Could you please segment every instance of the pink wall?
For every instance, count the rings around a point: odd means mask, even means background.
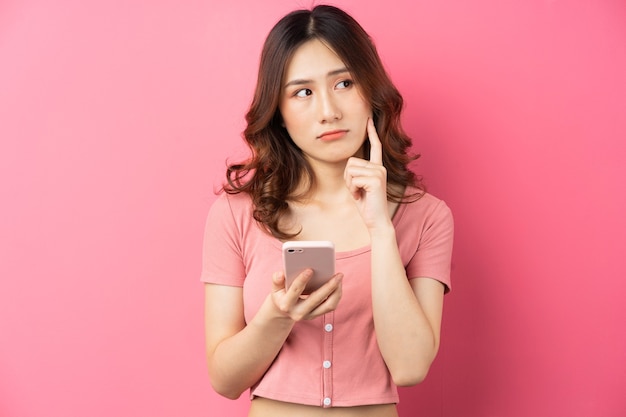
[[[198,279],[203,221],[228,155],[241,154],[242,117],[251,95],[262,38],[280,15],[310,1],[172,1],[3,1],[0,8],[0,412],[6,417],[127,416],[241,416],[248,400],[232,402],[212,394],[203,364],[202,289]],[[335,2],[356,16],[374,37],[392,75],[407,100],[406,125],[423,157],[417,165],[433,193],[449,201],[457,222],[453,291],[446,299],[442,349],[426,383],[402,392],[402,415],[485,417],[568,416],[616,417],[626,415],[626,312],[623,299],[626,294],[626,200],[624,189],[626,174],[626,8],[621,0],[395,1],[349,0]]]

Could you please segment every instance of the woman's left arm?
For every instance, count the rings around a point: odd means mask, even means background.
[[[395,383],[400,386],[408,386],[418,384],[424,379],[439,349],[441,320],[443,306],[444,286],[437,280],[425,278],[419,278],[408,280],[399,253],[394,231],[392,227],[387,234],[380,233],[372,237],[372,295],[374,322],[378,344],[384,359]]]
[[[367,130],[371,148],[369,161],[353,157],[347,163],[344,178],[370,234],[371,244],[372,289],[373,314],[377,340],[380,350],[395,383],[400,386],[413,385],[423,381],[437,353],[439,346],[444,289],[444,285],[433,279],[424,278],[408,279],[399,252],[395,231],[389,213],[386,190],[387,175],[382,162],[382,146],[372,120],[368,120]]]

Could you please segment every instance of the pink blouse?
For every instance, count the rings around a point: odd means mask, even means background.
[[[336,310],[310,321],[303,321],[296,324],[273,363],[264,375],[251,389],[251,397],[259,396],[276,400],[325,407],[340,407],[392,403],[398,403],[398,393],[378,348],[373,323],[371,288],[370,246],[336,254],[336,271],[344,273],[342,298]],[[261,229],[252,216],[252,202],[247,194],[220,195],[211,208],[207,219],[204,238],[202,282],[243,287],[244,311],[246,323],[252,319],[271,290],[271,278],[273,273],[282,269],[281,242]],[[453,229],[453,219],[450,211],[444,202],[426,193],[418,201],[400,205],[393,219],[399,250],[409,278],[430,278],[440,281],[449,292]]]

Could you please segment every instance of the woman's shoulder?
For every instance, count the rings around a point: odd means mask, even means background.
[[[234,193],[222,190],[217,193],[217,196],[212,205],[212,207],[222,207],[220,208],[229,207],[232,209],[243,209],[248,208],[252,206],[252,200],[250,196],[246,193],[242,192]]]
[[[245,193],[229,193],[225,191],[220,191],[210,208],[209,213],[210,218],[219,219],[216,221],[222,221],[225,217],[231,217],[237,221],[240,222],[251,216],[252,209],[252,201],[250,196]]]
[[[405,191],[405,196],[406,202],[400,206],[404,206],[405,215],[414,218],[415,216],[424,217],[444,217],[451,216],[451,211],[445,201],[430,193],[415,187],[408,187]]]

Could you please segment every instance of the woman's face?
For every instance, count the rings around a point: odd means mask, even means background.
[[[343,163],[351,156],[359,156],[366,136],[366,120],[372,116],[371,106],[366,102],[345,65],[336,53],[319,40],[315,39],[303,44],[296,50],[287,67],[280,98],[279,108],[285,127],[295,144],[299,147],[310,162]]]

